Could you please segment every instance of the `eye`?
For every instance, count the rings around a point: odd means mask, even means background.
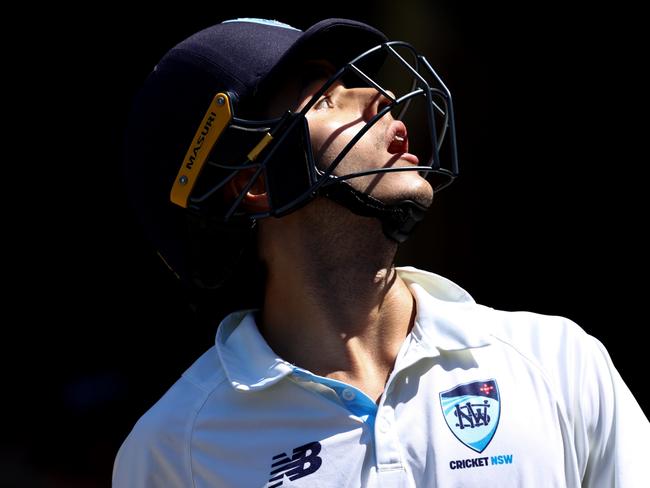
[[[334,108],[329,95],[326,95],[314,105],[313,109],[316,110],[322,110],[330,108]]]

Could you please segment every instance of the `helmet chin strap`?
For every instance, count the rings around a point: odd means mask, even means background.
[[[359,191],[355,189],[345,181],[340,181],[334,184],[322,187],[319,193],[324,196],[347,208],[357,215],[376,218],[381,221],[384,234],[390,239],[398,243],[404,242],[410,235],[418,223],[424,218],[427,208],[411,200],[403,200],[394,204],[386,204],[368,194]]]

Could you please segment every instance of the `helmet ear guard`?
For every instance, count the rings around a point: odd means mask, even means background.
[[[316,177],[312,160],[312,149],[307,119],[299,113],[290,113],[287,117],[289,127],[270,150],[269,158],[264,173],[270,203],[272,211],[271,215],[278,217],[288,213],[307,203],[309,200],[305,198],[300,204],[295,205],[312,185]]]

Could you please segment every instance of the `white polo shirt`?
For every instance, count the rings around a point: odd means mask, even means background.
[[[284,361],[272,351],[258,331],[252,312],[236,312],[227,317],[218,328],[215,346],[205,352],[136,424],[115,458],[113,487],[196,487],[311,487],[650,487],[646,470],[650,425],[601,344],[566,318],[522,312],[503,312],[476,304],[466,291],[443,277],[411,268],[398,268],[418,303],[414,327],[404,342],[378,405],[352,385],[318,376]]]

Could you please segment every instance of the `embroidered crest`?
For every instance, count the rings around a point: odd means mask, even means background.
[[[494,436],[500,418],[500,398],[496,379],[484,380],[458,385],[451,389],[440,393],[440,403],[446,423],[452,432],[463,444],[480,454],[488,445]]]

